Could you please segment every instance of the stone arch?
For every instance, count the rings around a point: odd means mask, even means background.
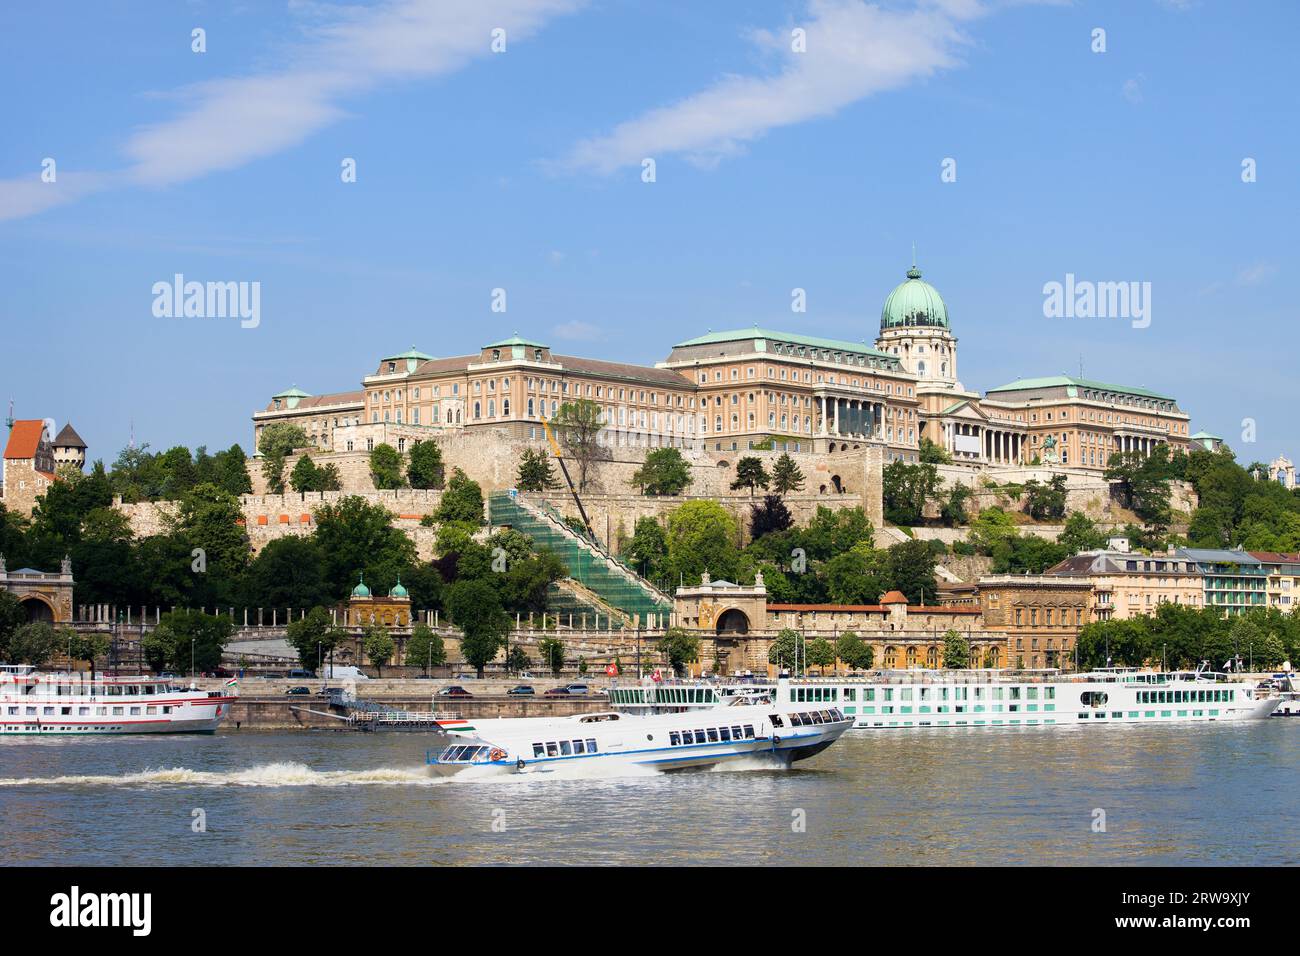
[[[749,630],[749,620],[747,615],[742,611],[736,608],[729,608],[721,613],[717,618],[716,631],[717,635],[732,634],[746,634]]]
[[[729,462],[725,460],[718,460],[717,467],[721,469],[726,469],[730,467]]]
[[[835,493],[839,494],[844,492],[840,476],[837,474],[831,476],[831,484]]]
[[[56,616],[55,608],[44,596],[37,594],[29,594],[18,598],[26,613],[28,622],[38,622],[53,623]]]

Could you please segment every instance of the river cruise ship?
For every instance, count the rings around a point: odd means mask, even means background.
[[[94,676],[83,673],[43,673],[28,665],[0,665],[0,736],[28,736],[163,733],[214,733],[235,698],[220,692],[207,692],[179,686],[171,679],[148,676]]]
[[[1205,671],[1155,672],[1115,669],[1085,673],[980,671],[891,671],[864,678],[809,678],[771,683],[711,684],[704,682],[670,682],[651,687],[611,688],[611,705],[634,712],[655,706],[679,706],[690,711],[722,706],[730,694],[771,693],[777,707],[835,706],[859,729],[885,729],[1123,724],[1251,719],[1269,717],[1283,701],[1279,694],[1230,675]]]
[[[475,767],[507,773],[551,772],[574,767],[647,768],[666,771],[712,767],[746,758],[768,760],[784,766],[810,757],[829,747],[853,722],[835,706],[762,704],[739,698],[708,708],[675,713],[640,715],[610,711],[555,718],[507,718],[476,721],[471,731],[449,729],[450,745],[425,757],[436,774],[451,774]]]

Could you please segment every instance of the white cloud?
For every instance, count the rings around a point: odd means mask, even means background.
[[[990,8],[977,0],[923,0],[907,10],[888,9],[862,0],[809,0],[809,20],[778,30],[753,32],[750,37],[762,48],[781,59],[780,71],[770,76],[725,76],[710,87],[669,106],[654,109],[620,124],[609,133],[579,142],[565,158],[553,165],[566,170],[591,170],[605,175],[625,166],[639,165],[644,158],[679,152],[698,165],[710,166],[743,150],[746,145],[772,129],[826,116],[870,95],[903,86],[959,64],[958,50],[969,42],[961,29],[963,23],[989,13]],[[806,30],[806,53],[791,50],[791,30],[795,25]]]
[[[294,146],[347,113],[341,102],[383,84],[445,74],[461,68],[473,58],[490,55],[491,33],[498,27],[505,29],[508,45],[530,37],[550,19],[579,9],[587,0],[390,0],[378,6],[294,5],[295,11],[313,19],[304,28],[305,38],[282,56],[288,65],[278,70],[225,78],[180,89],[171,95],[183,105],[176,116],[131,133],[123,149],[130,164],[112,173],[81,173],[81,192],[69,186],[40,190],[37,175],[0,181],[0,220],[27,216],[121,182],[164,186],[235,168]]]
[[[1276,272],[1276,267],[1272,262],[1262,261],[1253,264],[1243,269],[1238,273],[1237,282],[1242,285],[1256,285],[1268,278]]]

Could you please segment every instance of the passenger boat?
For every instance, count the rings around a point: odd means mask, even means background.
[[[1282,673],[1274,675],[1269,684],[1280,695],[1280,704],[1271,716],[1276,717],[1287,717],[1300,716],[1300,681],[1297,681],[1297,675],[1293,673]]]
[[[477,721],[471,731],[450,731],[451,745],[426,755],[427,762],[438,774],[453,774],[472,767],[495,768],[507,773],[551,772],[572,766],[629,767],[675,770],[706,768],[746,758],[760,758],[784,765],[809,758],[830,746],[852,723],[837,706],[780,706],[738,698],[726,704],[684,712],[640,715],[609,711],[554,718],[508,718]]]
[[[235,698],[222,692],[206,692],[177,685],[172,679],[149,676],[94,676],[83,673],[42,673],[27,665],[0,665],[0,734],[33,736],[162,733],[214,733]]]
[[[839,708],[857,729],[1040,726],[1191,722],[1266,718],[1284,702],[1278,693],[1227,674],[1204,671],[1147,672],[1134,669],[1110,669],[1076,674],[966,670],[938,671],[890,671],[868,678],[816,678],[741,685],[750,694],[770,691],[778,707],[829,705]],[[727,693],[724,685],[710,693],[698,685],[665,685],[637,690],[649,701],[684,701],[683,707],[698,711],[720,706]],[[611,689],[611,703],[637,709],[636,694],[617,695]]]

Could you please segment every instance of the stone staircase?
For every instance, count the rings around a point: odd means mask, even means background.
[[[559,511],[542,498],[532,499],[521,494],[491,493],[488,501],[489,521],[493,527],[508,526],[528,536],[538,548],[550,550],[564,562],[570,578],[589,593],[591,610],[575,612],[606,615],[612,609],[627,616],[624,622],[634,624],[638,618],[643,627],[653,622],[666,623],[672,610],[672,599],[610,554],[598,543],[582,535],[567,525]],[[568,589],[575,603],[584,595],[577,589]],[[598,610],[597,600],[606,606]]]

